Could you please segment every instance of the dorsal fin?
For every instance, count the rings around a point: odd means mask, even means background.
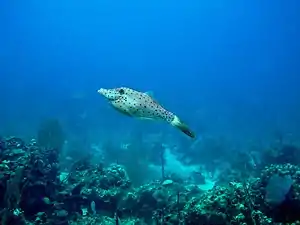
[[[144,93],[149,96],[149,98],[150,96],[152,100],[157,104],[158,104],[162,106],[154,97],[154,95],[152,91],[149,91]]]
[[[152,98],[154,98],[154,95],[152,91],[148,91],[146,92],[144,93]]]

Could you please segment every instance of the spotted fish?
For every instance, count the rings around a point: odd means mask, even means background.
[[[147,93],[143,93],[126,87],[118,87],[120,88],[106,89],[102,88],[98,90],[98,93],[105,97],[112,105],[116,109],[120,112],[128,116],[133,117],[145,119],[160,120],[165,121],[177,128],[190,137],[195,139],[195,134],[190,130],[188,126],[184,123],[174,114],[163,107]]]

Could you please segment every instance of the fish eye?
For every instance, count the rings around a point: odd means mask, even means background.
[[[125,93],[124,89],[120,89],[119,92],[119,94],[123,95]]]

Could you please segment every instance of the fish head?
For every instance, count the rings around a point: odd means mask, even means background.
[[[98,93],[105,97],[114,108],[125,115],[132,116],[132,112],[133,108],[132,105],[134,101],[135,97],[134,98],[133,90],[125,87],[118,87],[120,88],[106,89],[102,88],[98,90]]]
[[[117,87],[119,88],[107,89],[102,88],[98,90],[98,93],[105,97],[114,108],[118,110],[118,111],[131,116],[142,118],[146,118],[151,117],[153,109],[155,107],[151,107],[156,104],[152,102],[150,97],[149,96],[145,94],[126,87]]]
[[[122,98],[126,97],[127,88],[123,88],[122,87],[118,88],[108,89],[100,88],[98,91],[98,93],[105,97],[108,101],[113,102],[118,100],[122,100]]]

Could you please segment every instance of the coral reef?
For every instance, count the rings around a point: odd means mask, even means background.
[[[1,224],[50,224],[54,225],[97,224],[184,224],[188,225],[201,224],[289,224],[299,224],[300,196],[300,167],[286,162],[279,164],[269,164],[264,167],[257,176],[242,177],[241,173],[231,173],[231,181],[218,183],[210,190],[203,190],[200,185],[193,184],[181,179],[173,179],[167,176],[162,180],[149,182],[140,186],[133,186],[125,167],[116,163],[105,166],[101,164],[91,164],[89,156],[74,163],[70,171],[61,170],[59,164],[59,153],[58,149],[62,143],[53,146],[47,143],[47,148],[40,146],[35,139],[26,144],[22,139],[14,137],[0,138],[0,214]],[[274,176],[279,177],[288,176],[287,185],[283,188],[287,192],[280,196],[280,200],[275,206],[268,201],[266,196],[270,195],[270,191],[279,191],[274,183]],[[48,139],[47,134],[44,140]]]

